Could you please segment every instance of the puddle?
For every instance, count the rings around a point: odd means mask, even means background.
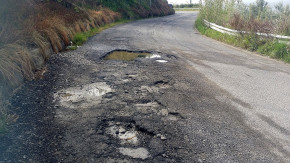
[[[169,61],[163,60],[156,60],[156,62],[163,63],[167,63]]]
[[[139,52],[123,51],[114,51],[112,52],[107,55],[106,55],[104,59],[107,60],[116,60],[131,61],[135,60],[137,58],[145,58],[151,56],[151,54],[149,53],[143,52]]]
[[[112,92],[112,90],[107,84],[103,82],[98,82],[100,83],[95,83],[84,85],[80,87],[73,87],[61,90],[54,94],[54,100],[59,102],[61,106],[68,108],[88,108],[96,105],[100,103],[102,99],[102,96],[107,93]]]
[[[150,155],[147,149],[143,148],[136,148],[138,149],[130,148],[125,148],[121,147],[120,149],[119,147],[119,151],[121,154],[129,156],[133,158],[139,158],[144,160],[145,159],[149,157],[150,157]]]

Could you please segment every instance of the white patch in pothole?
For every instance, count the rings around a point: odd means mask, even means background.
[[[136,148],[138,149],[130,148],[125,148],[121,147],[120,149],[119,147],[119,151],[121,154],[129,156],[133,158],[139,158],[144,160],[149,157],[150,157],[150,155],[147,149],[143,148]]]
[[[113,125],[115,126],[112,126],[107,129],[107,133],[111,135],[120,139],[122,145],[123,144],[134,144],[134,145],[138,144],[138,142],[137,131],[133,130],[128,131],[121,126]]]
[[[167,63],[169,61],[163,60],[156,60],[156,62],[163,63]]]
[[[102,98],[103,95],[107,93],[112,92],[112,90],[107,84],[103,82],[98,82],[100,83],[95,83],[84,85],[80,87],[73,87],[61,90],[54,94],[54,100],[59,102],[61,106],[74,109],[75,108],[88,108],[97,105],[101,102]]]
[[[161,58],[161,56],[157,54],[153,54],[145,58],[151,58],[149,59],[157,58]]]

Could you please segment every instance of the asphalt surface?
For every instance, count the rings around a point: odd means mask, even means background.
[[[0,162],[290,162],[290,65],[284,63],[241,50],[218,42],[200,35],[194,28],[194,22],[197,12],[178,12],[174,15],[137,21],[111,28],[92,38],[78,50],[59,54],[52,57],[47,64],[48,71],[42,80],[28,82],[16,93],[11,102],[11,107],[19,116],[18,122],[12,126],[9,134],[1,140],[0,151]],[[145,51],[156,55],[151,58],[139,58],[134,61],[103,60],[104,56],[114,50]]]

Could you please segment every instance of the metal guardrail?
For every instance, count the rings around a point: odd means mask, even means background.
[[[225,33],[231,35],[238,35],[240,33],[249,33],[251,32],[244,31],[240,31],[227,28],[220,26],[214,23],[209,22],[206,20],[204,20],[205,25],[213,29],[222,33]],[[269,36],[280,39],[285,39],[290,40],[290,36],[285,36],[273,34],[261,33],[257,33],[257,35],[262,36]]]

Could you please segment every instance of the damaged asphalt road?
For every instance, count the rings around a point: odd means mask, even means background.
[[[285,85],[281,93],[289,91],[289,83],[283,81],[289,78],[289,66],[282,63],[246,53],[232,48],[198,35],[193,28],[193,20],[197,13],[189,12],[166,17],[143,20],[130,23],[109,29],[91,39],[82,47],[75,51],[62,53],[51,58],[47,65],[48,71],[45,75],[43,80],[28,82],[17,92],[12,101],[12,109],[20,116],[18,122],[11,127],[11,131],[1,142],[0,162],[289,162],[289,124],[280,116],[280,121],[275,120],[274,109],[280,109],[279,113],[289,117],[289,112],[286,107],[289,96],[284,96],[280,99],[281,104],[272,100],[272,96],[268,97],[273,112],[262,111],[259,100],[253,95],[257,102],[248,101],[241,92],[252,92],[257,91],[256,84],[244,91],[240,86],[249,79],[238,82],[233,82],[243,76],[241,71],[237,71],[229,81],[227,75],[236,70],[243,70],[232,66],[239,66],[245,68],[244,72],[251,76],[255,73],[261,73],[265,71],[279,74],[282,79],[280,83]],[[134,51],[147,51],[159,57],[138,58],[133,61],[103,60],[104,56],[110,52],[119,49]],[[268,100],[260,102],[268,104]],[[262,100],[264,95],[259,95]],[[228,83],[228,87],[223,86]]]

